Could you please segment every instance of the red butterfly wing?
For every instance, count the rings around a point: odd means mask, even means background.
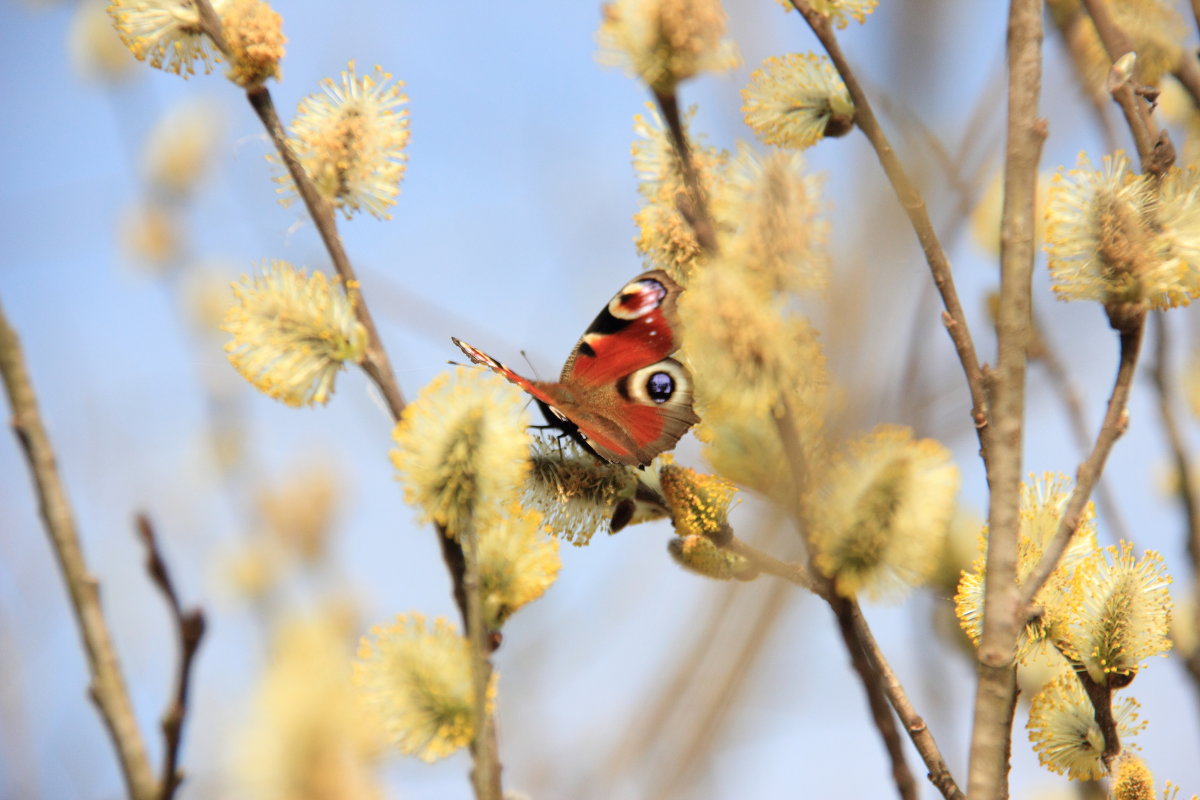
[[[677,349],[675,303],[681,289],[666,273],[656,270],[640,275],[624,287],[599,314],[577,344],[562,371],[559,383],[532,381],[516,373],[478,349],[459,340],[452,339],[473,362],[490,367],[568,420],[595,453],[612,462],[644,466],[660,453],[673,447],[682,435],[699,420],[692,409],[691,376],[684,366],[668,356]]]
[[[575,382],[591,386],[615,381],[668,356],[679,347],[672,329],[677,326],[675,304],[680,288],[664,271],[656,270],[640,275],[624,287],[597,316],[577,344],[563,369],[560,381],[566,384]]]

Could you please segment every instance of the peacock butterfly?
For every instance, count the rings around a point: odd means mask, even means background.
[[[669,356],[678,349],[676,303],[681,287],[660,269],[641,274],[623,287],[592,322],[567,359],[558,382],[534,381],[521,376],[473,346],[452,337],[452,341],[474,362],[491,368],[533,396],[552,427],[558,428],[601,458],[614,463],[644,466],[660,453],[673,448],[683,434],[700,419],[692,409],[692,378],[685,366]]]

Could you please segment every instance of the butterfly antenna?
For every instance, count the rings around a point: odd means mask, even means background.
[[[529,358],[526,351],[523,349],[519,351],[529,368],[530,372],[533,374],[534,378],[540,380],[540,376],[537,369],[533,364]]]

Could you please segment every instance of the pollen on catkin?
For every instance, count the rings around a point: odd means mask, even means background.
[[[955,502],[960,477],[947,449],[932,439],[916,440],[909,429],[896,426],[881,426],[868,435],[850,443],[845,450],[834,455],[831,465],[805,500],[817,567],[833,581],[838,593],[851,598],[862,591],[874,598],[894,597],[906,588],[922,583],[936,567]]]
[[[460,367],[436,377],[406,408],[392,435],[397,447],[391,451],[392,461],[405,488],[406,501],[422,508],[424,518],[444,527],[451,537],[488,524],[517,497],[529,470],[529,437],[525,429],[524,395],[501,377],[476,369]]]
[[[742,91],[744,120],[763,143],[800,150],[810,147],[827,136],[838,136],[849,132],[853,123],[854,107],[846,87],[826,56],[795,53],[784,56],[768,58],[751,76],[749,84]]]
[[[728,514],[735,501],[737,490],[734,484],[715,475],[708,475],[670,463],[659,470],[660,487],[672,513],[672,521],[678,536],[684,537],[697,535],[720,539],[728,530]]]
[[[272,261],[253,279],[246,277],[232,287],[239,302],[227,311],[222,329],[234,336],[225,346],[230,363],[249,381],[266,394],[291,406],[325,404],[333,393],[336,375],[346,361],[358,363],[364,358],[367,338],[366,331],[356,318],[351,300],[337,278],[327,279],[323,273],[315,272],[310,276],[283,261]]]
[[[1094,300],[1106,305],[1128,304],[1141,308],[1162,309],[1188,304],[1200,291],[1200,211],[1196,174],[1193,170],[1174,172],[1165,177],[1157,200],[1151,179],[1131,172],[1127,158],[1121,152],[1104,158],[1102,169],[1096,171],[1082,154],[1077,169],[1056,174],[1049,193],[1046,215],[1046,248],[1053,289],[1061,300]]]
[[[778,413],[793,397],[819,391],[825,379],[824,358],[815,329],[801,316],[791,311],[786,298],[766,293],[759,279],[738,263],[721,258],[696,275],[678,303],[684,327],[683,340],[688,362],[695,377],[697,405],[705,406],[711,402],[735,413],[768,418]]]
[[[1103,735],[1094,715],[1094,710],[1076,675],[1070,671],[1066,671],[1036,694],[1030,706],[1027,729],[1040,763],[1055,773],[1065,775],[1075,780],[1095,780],[1106,776],[1106,772],[1102,758],[1105,744]],[[1138,703],[1130,697],[1113,704],[1113,714],[1123,747],[1130,747],[1128,740],[1142,730],[1147,723],[1138,719]]]
[[[807,173],[803,156],[798,153],[776,150],[761,156],[745,143],[739,143],[736,154],[725,171],[725,178],[713,193],[712,212],[724,233],[722,241],[722,260],[738,265],[748,278],[761,282],[764,291],[801,294],[824,288],[828,282],[828,259],[827,254],[828,222],[822,218],[821,179]]]
[[[633,165],[645,205],[633,216],[639,230],[636,241],[639,252],[643,253],[652,267],[664,269],[682,285],[686,285],[695,267],[706,257],[689,222],[680,210],[680,202],[689,202],[688,189],[683,175],[681,162],[663,122],[653,104],[648,104],[645,115],[634,115],[634,129],[637,136],[632,146]],[[683,116],[684,133],[690,143],[691,158],[702,192],[711,197],[720,181],[729,157],[727,153],[706,144],[703,136],[692,134],[688,127],[695,111],[692,107]]]
[[[860,24],[864,23],[866,16],[872,13],[878,5],[878,0],[808,0],[808,5],[815,11],[827,17],[840,29],[846,28],[850,20],[854,20]],[[787,12],[795,9],[790,0],[776,0]]]
[[[1018,641],[1017,657],[1020,662],[1043,640],[1062,640],[1071,615],[1069,596],[1072,577],[1077,566],[1098,548],[1094,507],[1088,503],[1081,516],[1078,526],[1056,568],[1034,599],[1043,612],[1024,627]],[[1022,584],[1040,561],[1057,530],[1070,494],[1070,478],[1045,472],[1040,478],[1032,476],[1020,486],[1017,582]],[[986,563],[982,553],[969,570],[963,573],[955,599],[955,610],[961,626],[974,643],[978,644],[982,634]],[[980,553],[986,552],[986,526],[980,542]]]
[[[727,19],[719,0],[615,0],[603,6],[603,17],[597,36],[600,46],[598,60],[607,65],[621,67],[640,79],[655,92],[672,93],[677,83],[705,71],[723,71],[737,65],[739,59],[734,44],[724,37]]]
[[[510,505],[506,513],[477,529],[480,590],[483,602],[483,617],[488,630],[497,630],[509,616],[525,605],[541,597],[555,580],[561,565],[558,553],[558,542],[547,535],[541,514],[534,510],[526,510],[516,503]]]
[[[368,701],[375,707],[390,738],[401,752],[430,762],[443,758],[468,745],[475,736],[474,723],[475,690],[472,676],[469,644],[450,623],[440,618],[428,625],[421,614],[398,615],[393,625],[372,627],[370,635],[362,639],[354,667],[354,680]],[[494,672],[487,691],[486,701],[490,712],[495,700],[496,676]]]
[[[1115,800],[1157,800],[1158,795],[1156,790],[1152,773],[1141,758],[1129,751],[1123,751],[1114,764],[1111,797]]]
[[[632,497],[638,480],[627,466],[601,461],[572,443],[564,444],[536,436],[530,453],[531,467],[522,495],[522,504],[527,508],[539,510],[545,523],[555,536],[576,546],[586,546],[595,532],[607,526],[617,502],[622,498]]]
[[[231,81],[244,88],[260,86],[269,78],[280,79],[280,62],[284,56],[286,39],[282,32],[282,17],[262,0],[227,0],[227,4],[221,15],[222,26],[231,57],[231,62],[226,74]]]
[[[195,74],[195,63],[200,61],[206,74],[211,72],[214,62],[219,62],[221,57],[212,41],[203,30],[198,9],[194,0],[114,0],[107,9],[122,40],[137,59],[145,61],[153,67],[185,77]],[[212,0],[213,9],[220,15],[229,0]]]
[[[1169,638],[1171,602],[1169,588],[1171,581],[1161,555],[1147,550],[1141,559],[1134,557],[1131,543],[1121,542],[1120,547],[1112,546],[1098,549],[1080,563],[1074,571],[1068,602],[1072,612],[1066,635],[1066,649],[1074,661],[1081,663],[1095,682],[1105,684],[1111,675],[1132,676],[1144,660],[1155,655],[1165,655],[1172,645]]]
[[[377,66],[370,74],[358,75],[353,60],[336,83],[328,77],[321,82],[322,93],[309,95],[300,102],[297,115],[290,126],[290,142],[308,177],[322,196],[346,217],[363,210],[380,219],[390,219],[388,209],[395,205],[406,166],[407,156],[405,149],[410,135],[407,109],[400,108],[409,100],[402,90],[403,84]],[[296,191],[291,176],[285,170],[277,178],[281,202],[287,205],[296,197]],[[275,164],[283,164],[278,156],[272,155],[267,158]]]

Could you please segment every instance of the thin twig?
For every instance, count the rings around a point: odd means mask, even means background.
[[[247,98],[266,128],[314,222],[335,267],[353,298],[356,315],[367,332],[367,347],[362,367],[383,394],[394,420],[398,420],[405,406],[404,399],[370,312],[358,288],[359,281],[341,243],[332,208],[316,190],[291,148],[267,88],[260,86],[247,90]]]
[[[707,199],[704,188],[701,184],[690,144],[686,136],[675,93],[654,91],[655,99],[668,127],[673,145],[678,156],[688,195],[688,205],[680,204],[680,211],[691,226],[698,244],[707,253],[715,253],[717,249],[715,230],[708,208]]]
[[[116,650],[101,606],[98,583],[88,569],[67,495],[59,474],[54,453],[41,417],[18,337],[0,307],[0,368],[12,413],[11,425],[30,469],[38,499],[40,513],[69,593],[71,606],[80,630],[91,676],[90,693],[113,742],[129,796],[137,800],[152,800],[158,797],[159,790],[135,716]]]
[[[1006,797],[1010,727],[1005,724],[1015,703],[1015,645],[1024,616],[1016,588],[1019,486],[1021,478],[1027,356],[1031,327],[1031,282],[1034,259],[1034,223],[1038,166],[1047,126],[1037,113],[1041,87],[1042,4],[1041,0],[1011,0],[1008,27],[1008,117],[1001,230],[1001,284],[996,326],[998,349],[991,408],[991,457],[987,464],[989,502],[983,632],[977,654],[979,665],[969,761],[968,794],[975,799]]]
[[[1128,423],[1127,405],[1145,326],[1146,313],[1144,309],[1110,305],[1107,310],[1111,326],[1118,331],[1120,339],[1120,358],[1117,375],[1102,424],[1091,453],[1079,467],[1075,487],[1065,507],[1054,537],[1045,550],[1042,559],[1021,588],[1021,606],[1028,609],[1037,593],[1048,579],[1078,526],[1089,496],[1102,471],[1111,448],[1123,433]],[[1114,68],[1110,76],[1109,89],[1116,101],[1123,107],[1138,148],[1143,173],[1161,177],[1174,161],[1174,150],[1164,130],[1151,145],[1149,138],[1154,129],[1147,108],[1139,96],[1130,99],[1131,79]],[[1123,33],[1112,23],[1103,0],[1084,0],[1109,53],[1123,54],[1121,47],[1128,45]]]
[[[728,541],[721,543],[722,547],[746,559],[758,572],[775,576],[818,594],[821,592],[821,587],[804,566],[800,564],[781,561],[735,537],[731,537]]]
[[[928,214],[925,202],[919,190],[909,177],[877,120],[865,92],[841,50],[829,19],[811,8],[804,0],[792,0],[793,6],[799,11],[822,44],[847,88],[855,107],[855,123],[871,143],[896,195],[909,218],[924,253],[945,309],[943,320],[964,371],[972,403],[971,415],[979,438],[981,455],[986,463],[988,459],[988,411],[983,376],[965,314],[958,296],[949,262]]]
[[[493,717],[488,708],[488,689],[492,674],[492,665],[489,656],[492,649],[489,645],[489,634],[483,614],[482,587],[478,556],[479,552],[477,528],[472,522],[456,533],[458,540],[466,542],[462,550],[465,557],[465,572],[462,584],[466,599],[466,632],[471,654],[471,670],[474,693],[474,737],[471,743],[473,762],[471,774],[476,800],[501,800],[503,795]],[[439,526],[438,531],[441,536],[445,533]]]
[[[1029,609],[1035,596],[1049,578],[1079,525],[1089,496],[1103,470],[1106,459],[1116,441],[1124,432],[1128,423],[1127,405],[1145,325],[1145,311],[1133,313],[1133,319],[1115,322],[1121,326],[1119,366],[1102,425],[1090,454],[1078,468],[1075,486],[1065,506],[1054,536],[1045,549],[1042,559],[1031,572],[1021,588],[1020,608]]]
[[[859,645],[882,682],[883,689],[897,715],[905,726],[911,740],[929,770],[928,777],[946,800],[963,800],[964,796],[954,780],[937,744],[922,717],[917,714],[901,684],[876,641],[856,601],[846,601]]]
[[[956,784],[936,743],[920,715],[916,713],[903,687],[874,638],[856,602],[837,596],[827,581],[817,579],[801,565],[783,562],[730,534],[721,545],[749,560],[760,571],[780,578],[813,592],[829,603],[839,617],[838,604],[847,603],[845,614],[853,623],[857,645],[869,661],[871,668],[866,674],[859,673],[864,680],[880,680],[884,692],[900,719],[929,771],[928,777],[947,800],[962,800],[963,794]]]
[[[161,768],[159,782],[160,789],[159,800],[171,800],[185,777],[179,767],[179,753],[182,740],[183,724],[187,713],[190,682],[193,664],[206,628],[205,616],[199,608],[193,608],[185,611],[182,607],[165,561],[158,546],[153,527],[145,514],[139,514],[136,521],[139,535],[146,550],[146,568],[153,581],[165,597],[175,625],[179,651],[179,661],[172,698],[161,720],[164,743],[163,763]]]
[[[1107,771],[1111,774],[1112,763],[1121,751],[1118,729],[1112,708],[1113,687],[1107,682],[1099,683],[1092,679],[1087,670],[1077,667],[1077,676],[1085,691],[1093,708],[1094,719],[1101,732],[1104,742],[1104,748],[1101,754],[1101,759]]]
[[[343,248],[332,209],[318,192],[292,150],[268,90],[264,87],[247,89],[247,98],[267,130],[314,222],[333,264],[347,289],[352,289],[356,316],[367,332],[368,340],[362,368],[382,393],[393,420],[398,421],[405,407],[405,402],[386,351],[361,292],[356,274]],[[467,618],[466,599],[461,585],[464,573],[461,547],[455,539],[439,534],[439,545],[453,584],[453,592],[465,625]],[[207,33],[224,53],[228,55],[219,18],[213,10],[209,0],[196,0]]]
[[[838,623],[843,642],[850,655],[853,668],[858,675],[866,693],[871,714],[876,727],[880,734],[892,766],[892,776],[900,797],[906,800],[915,800],[920,795],[915,780],[906,762],[902,742],[879,675],[865,653],[856,630],[851,600],[838,596],[832,598],[830,604]]]
[[[266,129],[313,221],[335,268],[353,299],[356,316],[367,332],[367,344],[362,368],[381,391],[394,419],[399,419],[405,405],[402,393],[370,312],[359,290],[360,283],[342,244],[332,207],[319,193],[292,150],[268,89],[261,85],[246,89],[247,99]],[[203,28],[226,58],[231,58],[221,22],[209,0],[195,0]]]

